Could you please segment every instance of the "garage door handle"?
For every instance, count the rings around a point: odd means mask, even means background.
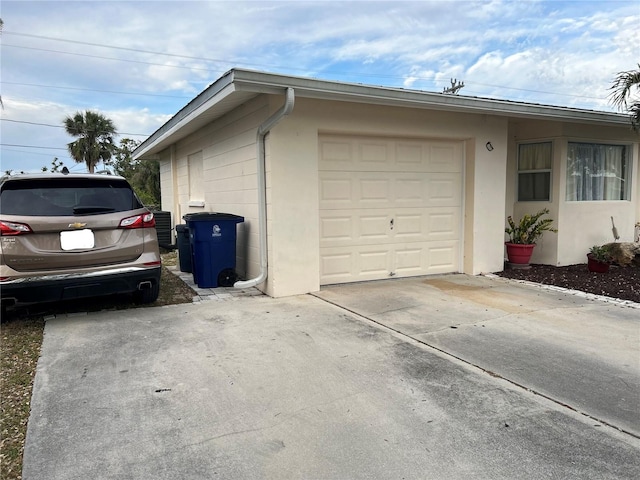
[[[394,219],[391,219],[390,222],[390,229],[393,230],[394,226]]]

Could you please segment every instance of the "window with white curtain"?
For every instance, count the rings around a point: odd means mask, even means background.
[[[615,145],[569,142],[568,147],[566,201],[587,201],[628,200],[628,184],[630,177],[630,162],[628,148],[623,145]]]
[[[520,144],[518,147],[518,183],[517,187],[518,195],[518,201],[550,201],[551,183],[552,151],[552,142],[541,142],[543,143]]]

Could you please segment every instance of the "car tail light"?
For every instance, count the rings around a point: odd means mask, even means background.
[[[19,235],[27,233],[32,233],[32,230],[30,226],[26,224],[14,222],[4,221],[0,221],[0,226],[1,236],[12,236]]]
[[[155,219],[153,213],[148,212],[148,213],[143,214],[125,218],[119,223],[119,228],[129,229],[146,228],[151,228],[155,227]]]

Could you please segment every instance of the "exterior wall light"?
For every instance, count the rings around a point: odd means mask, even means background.
[[[494,148],[490,141],[488,142],[487,142],[485,146],[488,151],[493,151],[494,149]]]

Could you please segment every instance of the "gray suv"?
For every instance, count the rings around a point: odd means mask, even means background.
[[[143,206],[126,179],[116,175],[45,173],[4,176],[0,179],[0,291],[3,309],[15,304],[48,302],[121,293],[133,293],[139,303],[151,303],[157,299],[160,287],[161,263],[153,213]]]

